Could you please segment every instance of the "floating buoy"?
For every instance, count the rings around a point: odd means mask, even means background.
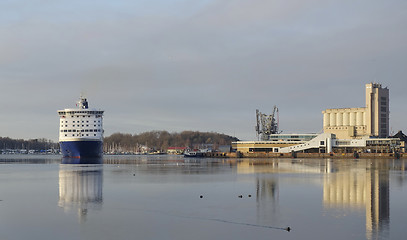
[[[241,198],[244,196],[240,195],[237,197]]]
[[[249,193],[248,197],[250,198],[251,196]]]
[[[288,226],[285,230],[289,232],[290,232],[291,228],[289,227]]]
[[[203,198],[202,194],[201,196],[200,194],[200,198]]]

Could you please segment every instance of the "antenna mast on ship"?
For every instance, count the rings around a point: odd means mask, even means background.
[[[85,98],[81,95],[77,105],[80,109],[88,109],[88,102],[86,98]]]

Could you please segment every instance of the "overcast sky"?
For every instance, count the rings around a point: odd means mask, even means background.
[[[257,139],[254,129],[256,108],[268,115],[276,104],[279,108],[280,128],[284,133],[319,133],[322,129],[322,111],[328,108],[351,107],[365,107],[365,83],[378,82],[390,89],[390,127],[395,133],[399,130],[407,131],[406,91],[407,85],[407,0],[289,0],[56,0],[1,0],[0,8],[0,136],[25,139],[46,138],[57,141],[59,123],[56,110],[73,107],[81,94],[87,96],[91,108],[105,109],[104,125],[105,137],[117,132],[134,134],[154,130],[166,130],[170,132],[179,132],[184,130],[211,131],[232,135],[244,140]]]

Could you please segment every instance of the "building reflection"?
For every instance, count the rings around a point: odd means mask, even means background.
[[[278,205],[279,207],[279,198],[278,177],[272,177],[258,176],[256,179],[256,190],[257,212],[258,222],[261,224],[274,225],[274,221],[278,220],[277,218],[279,210]]]
[[[59,200],[58,205],[66,212],[73,211],[77,211],[80,222],[86,221],[88,210],[100,210],[103,202],[103,165],[97,164],[82,165],[78,164],[72,165],[61,164],[59,172]]]
[[[259,219],[272,219],[279,207],[279,175],[271,173],[321,173],[324,175],[323,182],[323,204],[325,209],[333,209],[357,211],[365,212],[366,236],[367,239],[377,239],[388,233],[390,220],[390,204],[389,187],[390,169],[404,169],[404,161],[401,165],[392,163],[391,160],[370,160],[348,161],[344,162],[340,160],[295,160],[291,161],[286,159],[285,160],[249,161],[243,161],[238,164],[238,173],[243,174],[257,174],[256,181],[256,193]]]
[[[334,174],[327,174],[324,180],[323,199],[324,207],[327,208],[365,210],[366,217],[366,235],[367,239],[376,239],[383,235],[388,230],[390,218],[389,174],[389,167],[388,160],[368,160],[357,163],[357,166],[347,167],[344,169],[338,166],[338,171]]]
[[[277,224],[279,215],[279,188],[278,179],[277,175],[268,173],[279,172],[279,161],[243,161],[238,163],[238,170],[237,168],[239,174],[256,174],[255,182],[256,190],[257,218],[258,224],[265,225],[272,225]]]

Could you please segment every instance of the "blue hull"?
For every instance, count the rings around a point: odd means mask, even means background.
[[[98,158],[103,156],[103,142],[101,141],[67,141],[63,142],[60,142],[60,148],[63,155],[63,157],[74,158]]]

